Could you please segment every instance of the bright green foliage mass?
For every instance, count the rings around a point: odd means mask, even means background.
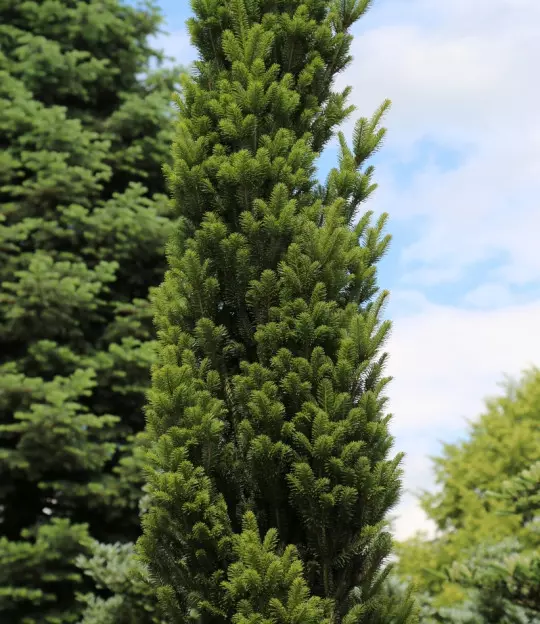
[[[439,493],[423,495],[422,506],[441,530],[461,528],[467,522],[474,521],[481,522],[484,515],[492,509],[493,501],[486,501],[485,492],[499,490],[503,482],[527,468],[540,458],[540,371],[534,369],[525,373],[519,383],[507,380],[504,395],[487,400],[487,410],[479,419],[471,423],[468,438],[462,443],[445,445],[442,456],[434,460],[436,480],[442,487]]]
[[[156,32],[161,18],[151,6],[135,9],[113,0],[5,0],[0,5],[0,411],[0,621],[12,623],[61,623],[78,621],[75,590],[88,588],[75,564],[78,554],[91,554],[93,539],[106,542],[135,540],[138,535],[138,503],[141,479],[135,458],[131,454],[131,436],[143,428],[142,402],[154,351],[149,289],[160,282],[165,267],[164,246],[170,225],[170,202],[165,193],[161,164],[168,158],[172,127],[170,98],[178,71],[148,71],[156,55],[146,42]]]
[[[477,421],[471,424],[468,439],[456,445],[446,445],[444,455],[436,460],[436,472],[441,489],[435,495],[425,495],[422,500],[425,511],[440,525],[441,533],[435,540],[427,541],[419,537],[400,545],[400,573],[414,582],[424,594],[423,622],[463,622],[469,624],[515,624],[540,622],[540,524],[540,370],[531,370],[524,375],[519,384],[508,383],[505,396],[488,401],[486,413]]]
[[[232,624],[293,624],[297,622],[308,624],[330,624],[331,601],[315,597],[311,597],[303,575],[303,566],[294,546],[289,545],[280,557],[276,552],[278,545],[278,535],[275,527],[269,530],[262,542],[254,512],[247,512],[244,519],[243,529],[240,535],[234,535],[233,550],[237,560],[229,566],[228,579],[222,584],[234,608],[235,613],[231,619]]]
[[[509,537],[495,544],[483,544],[476,548],[464,563],[455,562],[448,571],[449,580],[458,583],[468,590],[479,617],[478,622],[492,624],[519,624],[523,622],[540,622],[540,460],[531,467],[503,483],[500,491],[488,494],[503,506],[497,515],[518,517],[521,530],[519,538]]]
[[[353,109],[345,104],[349,90],[335,92],[332,79],[349,64],[350,28],[371,4],[366,1],[194,0],[189,30],[200,55],[193,76],[184,80],[168,178],[180,224],[168,245],[169,271],[154,300],[160,345],[147,412],[149,508],[139,546],[171,622],[267,622],[273,612],[280,622],[326,621],[320,611],[330,600],[332,623],[406,622],[412,612],[410,601],[398,610],[385,606],[386,562],[392,547],[385,514],[399,499],[401,455],[390,457],[389,415],[385,415],[386,354],[380,352],[391,326],[380,318],[388,293],[378,291],[375,266],[390,244],[383,232],[386,214],[373,223],[361,205],[375,188],[366,159],[378,148],[385,133],[378,125],[389,104],[385,102],[370,120],[362,118],[356,125],[351,148],[340,133],[340,158],[324,185],[315,180],[315,159]],[[283,569],[283,582],[261,582],[265,575]],[[305,596],[305,609],[293,613]],[[296,551],[303,567],[291,560]],[[259,545],[257,532],[266,537]]]

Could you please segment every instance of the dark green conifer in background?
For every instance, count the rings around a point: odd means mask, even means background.
[[[153,6],[132,7],[115,0],[7,0],[0,4],[0,550],[0,621],[12,624],[77,622],[80,608],[75,592],[93,588],[75,562],[80,555],[92,556],[94,540],[107,543],[135,541],[139,533],[138,506],[141,478],[131,452],[132,436],[144,427],[142,405],[154,354],[152,318],[148,301],[149,289],[160,282],[165,267],[164,245],[171,224],[161,165],[169,158],[172,125],[170,99],[179,70],[151,70],[159,58],[146,41],[159,30],[160,18]]]
[[[333,78],[350,64],[351,27],[368,9],[369,0],[193,0],[189,30],[200,57],[193,77],[184,79],[168,180],[180,222],[168,245],[169,271],[154,300],[160,348],[147,410],[149,508],[143,519],[144,535],[138,543],[170,622],[208,624],[302,623],[369,624],[410,621],[414,610],[407,593],[397,602],[385,585],[392,542],[386,515],[399,498],[401,455],[392,456],[384,392],[389,379],[383,374],[387,355],[381,351],[391,325],[380,318],[388,293],[377,289],[376,265],[390,243],[383,231],[386,214],[374,222],[361,206],[375,188],[367,159],[379,147],[385,132],[378,125],[389,104],[385,101],[372,118],[357,121],[351,147],[341,133],[339,162],[322,185],[315,180],[315,160],[353,109],[346,104],[349,91],[334,91]]]

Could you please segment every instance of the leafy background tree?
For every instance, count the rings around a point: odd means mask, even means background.
[[[79,556],[99,557],[98,543],[133,542],[139,534],[138,504],[142,480],[132,438],[145,425],[141,406],[154,354],[152,317],[147,295],[161,279],[164,271],[164,243],[170,229],[170,202],[165,192],[162,165],[169,159],[171,135],[170,93],[177,87],[179,68],[163,69],[161,54],[151,48],[147,39],[158,32],[162,18],[151,4],[135,8],[115,0],[6,0],[0,4],[0,282],[0,620],[8,622],[75,622],[80,615],[75,592],[92,589],[92,579],[75,565]]]
[[[176,100],[180,112],[173,147],[173,165],[166,170],[180,225],[168,243],[169,271],[154,300],[160,343],[148,408],[149,507],[139,545],[170,621],[207,623],[252,622],[289,621],[298,597],[305,596],[311,610],[293,619],[298,622],[325,621],[325,604],[331,600],[331,621],[346,624],[408,621],[415,613],[407,594],[398,603],[385,585],[392,542],[385,514],[399,499],[401,455],[392,456],[384,390],[389,380],[384,374],[386,354],[380,352],[391,326],[381,315],[388,293],[377,290],[376,263],[386,251],[390,237],[383,235],[386,214],[373,223],[361,206],[375,188],[366,159],[379,147],[385,132],[378,125],[389,104],[385,102],[372,118],[358,121],[351,148],[340,133],[341,158],[323,185],[315,182],[315,159],[353,108],[345,104],[349,90],[334,92],[332,79],[349,64],[350,29],[371,3],[357,0],[293,2],[195,0],[189,30],[201,57]]]
[[[467,438],[459,443],[445,445],[443,455],[435,460],[435,475],[440,488],[436,493],[424,493],[421,500],[424,511],[438,524],[439,534],[431,541],[420,535],[398,546],[399,571],[403,578],[412,579],[422,594],[424,622],[516,623],[540,621],[539,587],[540,517],[540,471],[540,370],[533,369],[525,372],[519,382],[506,381],[504,395],[487,400],[485,413],[470,425]]]

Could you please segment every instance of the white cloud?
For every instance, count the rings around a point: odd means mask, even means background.
[[[540,334],[536,330],[540,313],[540,302],[517,306],[510,306],[489,310],[475,310],[436,305],[425,301],[423,308],[412,314],[399,316],[399,292],[391,306],[395,320],[388,348],[390,354],[389,372],[394,378],[390,387],[391,410],[394,414],[394,429],[398,435],[408,435],[411,430],[418,436],[430,431],[445,433],[463,429],[464,419],[475,418],[482,410],[484,397],[501,392],[498,386],[504,374],[518,376],[522,370],[540,361]]]
[[[396,540],[401,541],[408,539],[419,532],[423,532],[432,537],[436,532],[436,527],[434,523],[426,517],[425,513],[419,507],[415,500],[411,496],[407,496],[397,509],[398,514],[393,523],[393,533]]]
[[[523,122],[523,116],[532,117],[538,123],[534,98],[527,97],[540,92],[535,77],[534,60],[539,49],[540,13],[536,0],[520,2],[500,0],[489,2],[434,2],[430,0],[406,0],[406,14],[399,14],[400,0],[379,0],[360,24],[363,29],[353,41],[354,62],[341,81],[354,86],[352,97],[363,114],[376,107],[383,98],[390,97],[394,102],[390,140],[414,139],[427,131],[450,140],[475,139],[494,123],[498,125],[499,134]],[[505,120],[510,126],[499,124]]]
[[[511,305],[513,301],[512,295],[506,287],[499,283],[485,283],[466,294],[465,301],[469,304],[481,308],[491,308]]]

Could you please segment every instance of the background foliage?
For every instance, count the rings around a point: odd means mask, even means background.
[[[421,498],[423,509],[437,524],[439,531],[437,538],[430,541],[421,535],[399,545],[399,571],[404,578],[412,579],[422,594],[425,622],[515,623],[540,621],[539,587],[540,515],[540,370],[533,369],[526,372],[518,382],[508,380],[504,386],[504,395],[487,400],[485,413],[470,424],[467,438],[459,443],[445,445],[442,455],[434,460],[435,472],[439,489],[434,493],[425,493]]]
[[[133,436],[145,426],[141,406],[154,353],[152,317],[148,300],[149,290],[160,282],[164,269],[164,244],[170,228],[170,210],[161,167],[168,160],[172,136],[170,94],[177,84],[179,69],[159,69],[160,55],[149,46],[149,36],[157,33],[162,18],[150,4],[135,8],[114,0],[6,0],[0,6],[0,251],[0,620],[8,622],[77,622],[79,607],[74,594],[93,584],[75,565],[78,555],[90,556],[97,542],[131,542],[138,537],[141,474],[133,448]]]

